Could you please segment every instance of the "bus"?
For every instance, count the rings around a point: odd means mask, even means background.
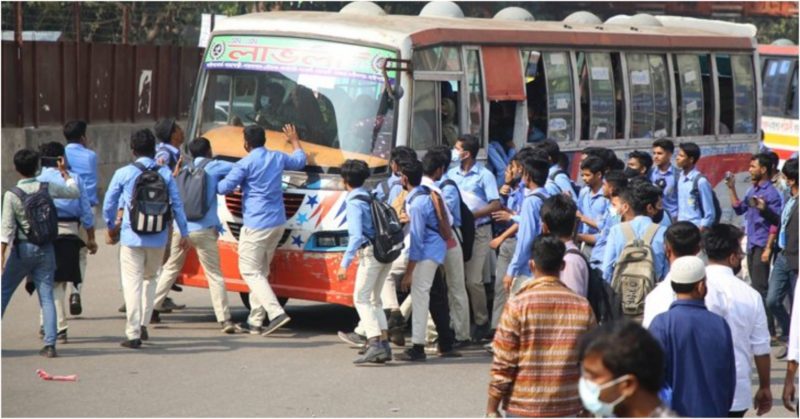
[[[761,61],[763,99],[762,103],[763,113],[761,122],[764,135],[764,145],[777,153],[782,161],[786,160],[800,148],[800,117],[798,113],[798,56],[799,50],[797,45],[793,45],[789,42],[777,42],[770,45],[760,45],[758,49]]]
[[[759,142],[761,90],[755,34],[712,30],[714,25],[698,25],[705,30],[672,27],[680,24],[647,16],[619,17],[607,24],[568,19],[562,22],[536,21],[523,9],[504,10],[493,18],[465,18],[454,2],[432,2],[425,6],[419,16],[388,15],[371,2],[355,2],[336,12],[273,12],[243,15],[219,21],[212,33],[199,71],[188,130],[189,138],[204,136],[211,141],[215,158],[235,161],[244,156],[243,127],[256,124],[266,129],[268,149],[289,151],[279,128],[286,122],[297,126],[309,159],[306,169],[283,175],[286,228],[272,263],[269,282],[282,301],[290,298],[351,305],[356,264],[352,264],[345,281],[336,280],[336,272],[347,242],[344,196],[338,168],[345,159],[356,158],[366,161],[372,172],[370,187],[389,176],[388,158],[392,148],[403,144],[423,153],[435,144],[452,144],[456,134],[476,134],[483,144],[478,159],[485,159],[489,139],[512,138],[517,147],[524,147],[530,130],[537,129],[558,142],[565,152],[577,157],[586,146],[612,147],[621,157],[634,150],[650,150],[654,138],[696,142],[703,149],[699,167],[717,188],[721,201],[728,198],[721,184],[726,172],[744,173]],[[218,210],[225,229],[219,241],[222,270],[229,291],[241,293],[245,302],[248,290],[238,271],[237,240],[242,223],[242,197],[235,193],[220,198]],[[178,280],[186,286],[207,287],[197,256],[191,253]],[[572,158],[572,173],[576,179],[579,158]],[[734,217],[728,208],[722,219]]]

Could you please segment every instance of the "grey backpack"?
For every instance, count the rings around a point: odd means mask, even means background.
[[[204,159],[198,166],[194,166],[193,162],[191,161],[181,169],[176,178],[177,185],[182,199],[187,220],[192,221],[197,221],[203,218],[210,209],[210,203],[206,196],[207,185],[208,181],[204,167],[212,160],[208,159]]]
[[[630,317],[637,317],[643,315],[645,298],[655,285],[655,267],[653,251],[651,244],[659,228],[658,224],[653,223],[649,225],[642,238],[637,238],[630,222],[625,222],[620,225],[626,243],[616,263],[611,283],[611,287],[616,293],[621,305],[623,315]]]

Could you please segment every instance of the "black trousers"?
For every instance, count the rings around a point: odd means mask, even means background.
[[[448,352],[452,350],[455,337],[453,330],[450,327],[450,317],[446,282],[444,276],[444,270],[442,266],[439,266],[434,277],[434,280],[430,291],[429,310],[438,335],[438,347],[441,352]]]
[[[754,246],[748,251],[747,256],[748,270],[753,288],[761,295],[762,301],[766,310],[768,326],[770,334],[774,336],[776,334],[773,316],[766,303],[766,299],[768,294],[770,269],[770,262],[765,263],[760,260],[764,249],[763,247]]]

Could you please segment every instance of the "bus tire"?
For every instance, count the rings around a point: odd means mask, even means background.
[[[239,294],[241,298],[243,304],[249,311],[251,308],[249,300],[249,292],[240,292]],[[284,308],[288,301],[288,298],[284,297],[277,297],[279,304]]]

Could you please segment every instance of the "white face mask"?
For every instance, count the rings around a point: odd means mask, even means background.
[[[452,149],[451,152],[451,162],[456,163],[461,161],[462,160],[461,156],[461,152],[455,149]]]
[[[581,377],[579,381],[579,394],[584,407],[589,411],[595,414],[605,417],[614,415],[614,408],[626,398],[623,394],[616,400],[610,403],[606,403],[599,399],[601,392],[606,389],[623,381],[628,376],[626,375],[600,385]]]
[[[618,211],[617,211],[616,207],[612,206],[609,206],[608,211],[610,216],[614,217],[618,215]]]

